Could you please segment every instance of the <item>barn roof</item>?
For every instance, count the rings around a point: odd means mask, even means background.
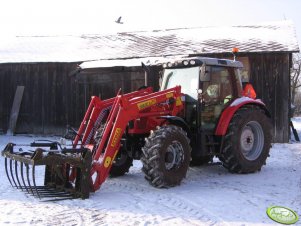
[[[283,21],[266,24],[231,26],[184,28],[134,32],[125,32],[112,34],[94,35],[68,36],[22,36],[6,38],[0,37],[0,63],[33,62],[76,62],[98,60],[113,60],[140,58],[186,55],[208,54],[219,53],[229,53],[233,47],[238,47],[241,52],[298,52],[299,48],[294,26],[291,21]]]

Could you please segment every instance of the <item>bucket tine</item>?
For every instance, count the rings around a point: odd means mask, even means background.
[[[71,148],[69,149],[65,148],[61,150],[57,148],[57,143],[51,143],[50,150],[43,150],[42,148],[38,148],[34,151],[31,150],[27,151],[20,150],[15,152],[13,150],[13,144],[8,144],[4,150],[0,153],[4,158],[5,172],[9,182],[15,188],[20,189],[28,194],[40,199],[51,199],[59,201],[65,199],[83,198],[84,199],[89,197],[89,173],[91,169],[92,155],[90,150],[85,148]],[[38,144],[32,143],[33,147],[48,147],[49,143],[40,143]],[[40,172],[40,165],[42,169],[45,165],[44,171],[45,173],[44,180],[38,175]],[[75,178],[70,178],[70,174],[71,170],[79,174]],[[39,170],[36,172],[36,167]],[[56,146],[54,149],[53,145]],[[87,172],[86,174],[82,172]]]
[[[12,161],[14,160],[10,159],[10,171],[13,182],[16,188],[18,188],[18,187],[14,178],[12,166]]]
[[[21,177],[25,190],[26,188],[27,193],[30,193],[28,189],[26,183],[25,185],[24,175],[23,166],[23,162],[21,162]]]
[[[29,165],[27,164],[25,164],[26,168],[26,173],[28,185],[30,189],[32,195],[34,195],[34,193],[32,189],[32,187],[30,183],[29,174]]]
[[[32,175],[33,185],[38,197],[39,197],[40,200],[41,198],[37,188],[35,180],[35,165],[33,165],[32,168]]]
[[[13,185],[8,172],[7,163],[7,158],[5,158],[5,169],[7,177],[12,187],[13,187]]]
[[[19,162],[15,161],[15,173],[17,182],[19,186],[19,189],[20,187],[23,192],[23,189],[20,182],[18,174],[18,163]]]

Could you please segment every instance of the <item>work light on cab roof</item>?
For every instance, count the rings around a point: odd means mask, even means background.
[[[234,57],[234,61],[236,61],[236,55],[239,51],[240,50],[236,47],[234,47],[233,49],[232,47],[232,52]]]

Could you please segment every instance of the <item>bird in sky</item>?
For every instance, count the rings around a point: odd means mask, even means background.
[[[122,17],[120,16],[115,22],[119,24],[123,24],[123,22],[121,20]]]

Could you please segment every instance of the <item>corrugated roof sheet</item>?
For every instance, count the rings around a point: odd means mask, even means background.
[[[236,26],[183,28],[166,30],[134,32],[128,32],[106,35],[59,36],[40,36],[22,37],[0,38],[0,63],[19,62],[75,62],[97,60],[140,58],[196,54],[219,53],[229,53],[233,47],[238,47],[241,52],[298,52],[299,48],[294,26],[291,21],[276,22],[251,26]]]

